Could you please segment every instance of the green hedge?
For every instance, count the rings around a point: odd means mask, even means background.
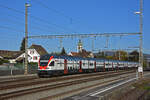
[[[4,63],[9,63],[9,61],[8,60],[0,59],[0,65],[2,65]]]

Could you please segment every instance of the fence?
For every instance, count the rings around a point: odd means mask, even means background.
[[[0,76],[11,75],[19,75],[24,74],[24,64],[20,64],[22,63],[18,64],[10,64],[0,65]],[[36,65],[38,64],[28,64],[28,73],[31,74],[36,74],[38,66]]]

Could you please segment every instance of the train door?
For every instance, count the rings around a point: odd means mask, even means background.
[[[79,64],[79,72],[82,72],[82,61],[80,59]]]
[[[95,60],[94,63],[94,72],[98,71],[95,69],[97,69],[96,62]]]
[[[68,73],[67,64],[67,59],[64,59],[64,74],[67,74]]]

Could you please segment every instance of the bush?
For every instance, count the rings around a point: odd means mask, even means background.
[[[0,59],[0,65],[2,65],[4,63],[9,63],[9,61],[8,60]]]
[[[29,65],[33,65],[34,66],[39,64],[35,62],[34,62],[30,62]]]
[[[0,65],[4,64],[3,63],[0,59]]]

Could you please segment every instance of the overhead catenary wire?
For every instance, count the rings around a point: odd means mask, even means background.
[[[37,20],[38,21],[49,24],[50,25],[57,26],[55,27],[60,28],[66,31],[67,30],[68,32],[68,30],[72,31],[72,30],[59,25],[52,23],[48,23],[50,22],[44,19],[42,19],[38,17],[31,15],[29,15],[30,17]]]
[[[40,0],[32,0],[32,2],[34,2],[39,5],[40,5],[45,8],[49,10],[62,16],[70,21],[70,25],[71,24],[75,23],[73,22],[77,23],[82,22],[80,20],[76,18],[76,19],[71,16],[67,15],[63,12],[50,7],[51,6],[49,6],[42,2],[44,1]],[[31,0],[30,1],[31,3]]]
[[[34,19],[41,22],[46,23],[50,25],[52,25],[58,28],[60,28],[66,31],[70,30],[71,29],[66,28],[63,26],[58,25],[53,23],[50,23],[50,22],[46,20],[35,16],[30,14],[29,16]],[[18,10],[14,8],[8,7],[0,4],[0,7],[3,8],[16,12],[21,14],[25,15],[25,12]],[[71,30],[71,31],[72,31],[73,30]]]
[[[6,16],[10,18],[8,19],[14,19],[18,21],[19,20],[20,21],[24,20],[24,17],[20,17],[13,14],[11,14],[3,12],[3,14],[1,11],[1,15],[2,14],[6,17]],[[1,16],[1,17],[2,17],[3,16]]]
[[[13,25],[24,25],[24,23],[23,22],[18,22],[18,21],[11,20],[7,18],[4,18],[4,19],[0,19],[1,20],[1,22],[5,22]],[[31,25],[30,28],[32,28],[32,30],[36,29],[36,30],[41,30],[42,32],[45,31],[45,32],[51,32],[51,33],[54,33],[52,30],[49,30],[49,29],[44,29],[44,28],[42,28],[40,26],[38,27],[38,25],[37,26],[33,26]],[[7,27],[6,26],[1,26],[1,28],[7,29],[10,30],[11,29],[11,30],[17,30],[17,32],[20,31],[18,29],[15,29],[11,27],[8,27],[8,26]],[[55,33],[56,33],[56,32]]]
[[[85,34],[71,34],[57,35],[59,34],[55,35],[44,35],[32,36],[28,36],[28,38],[81,38],[94,37],[108,36],[124,36],[135,35],[139,35],[140,33],[139,32],[135,33],[125,33],[121,32],[123,33],[97,33],[93,34],[95,33],[89,34],[91,33]]]
[[[45,31],[45,32],[53,32],[53,33],[56,33],[56,32],[53,31],[52,30],[51,31],[49,26],[46,26],[46,27],[45,26],[44,27],[40,27],[40,25],[36,23],[35,23],[32,21],[32,24],[30,25],[30,27],[33,31],[35,28],[37,30]],[[24,25],[24,22],[21,22],[21,21],[16,21],[16,20],[13,20],[9,18],[0,18],[1,22],[5,22],[5,23],[8,23],[13,25]],[[15,17],[17,19],[18,17],[15,16]],[[34,25],[32,25],[34,23]],[[11,16],[11,15],[10,15]],[[14,16],[13,17],[14,17]],[[12,17],[11,17],[12,18]],[[42,26],[43,26],[43,25]],[[58,33],[58,32],[57,33]]]
[[[36,26],[31,26],[32,30],[36,29],[36,30],[44,32],[57,33],[51,30],[47,29],[46,29]]]
[[[0,26],[1,29],[6,29],[10,31],[23,32],[24,32],[24,31],[17,29],[7,26]]]
[[[5,22],[17,25],[24,25],[24,23],[22,22],[12,20],[8,18],[0,18],[1,22]]]
[[[61,16],[62,16],[70,21],[70,24],[74,24],[74,22],[79,23],[80,21],[76,19],[71,16],[67,15],[62,12],[50,7],[42,2],[43,1],[37,0],[32,0],[32,1],[41,6],[47,9],[49,10],[47,11],[51,11],[60,15]],[[73,32],[78,33],[76,32],[78,31],[73,29]]]
[[[20,10],[15,9],[10,7],[8,7],[4,5],[0,4],[1,9],[2,8],[5,8],[12,11],[22,14],[24,14],[24,12]]]
[[[31,0],[34,2],[38,4],[47,9],[52,11],[53,12],[54,12],[66,18],[67,19],[69,19],[72,24],[73,18],[69,16],[64,14],[64,13],[52,8],[51,8],[42,2],[43,1],[37,0]]]

